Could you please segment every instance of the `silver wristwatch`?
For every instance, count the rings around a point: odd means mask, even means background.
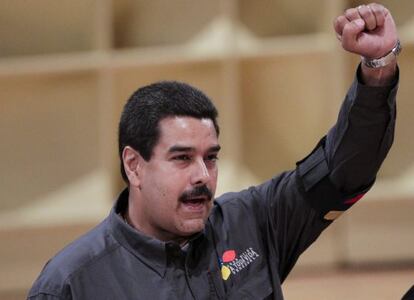
[[[378,68],[383,67],[387,65],[394,60],[395,60],[402,50],[402,47],[400,42],[398,39],[397,43],[393,49],[386,55],[380,58],[376,59],[370,59],[363,57],[361,57],[362,61],[363,64],[370,68]]]

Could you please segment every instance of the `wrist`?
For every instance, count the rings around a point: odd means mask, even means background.
[[[387,53],[383,56],[379,58],[374,59],[361,56],[362,64],[366,66],[367,67],[375,69],[376,68],[381,68],[393,63],[396,62],[398,56],[402,50],[401,42],[398,39],[394,47]]]
[[[362,62],[361,65],[361,78],[364,84],[371,86],[382,86],[391,84],[394,80],[397,68],[397,57],[400,53],[402,49],[401,45],[398,39],[396,45],[386,54],[382,57],[374,59],[370,59],[365,57],[361,57]]]
[[[397,62],[395,59],[394,61],[383,67],[378,68],[374,68],[368,67],[362,63],[361,66],[361,79],[362,83],[368,86],[385,86],[390,85],[394,82],[397,71]]]

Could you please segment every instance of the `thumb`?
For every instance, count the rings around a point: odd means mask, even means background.
[[[345,25],[342,34],[342,47],[346,50],[351,52],[355,52],[357,48],[357,41],[359,34],[363,32],[365,28],[365,23],[363,19],[358,18],[350,22]]]

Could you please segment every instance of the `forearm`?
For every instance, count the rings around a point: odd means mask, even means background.
[[[398,69],[394,65],[394,71],[391,76],[391,68],[384,73],[380,74],[367,73],[362,65],[358,72],[356,80],[349,91],[339,113],[338,121],[328,134],[325,147],[326,154],[331,172],[330,179],[339,190],[346,194],[352,194],[372,183],[393,142],[395,118],[395,97],[397,89]],[[384,86],[385,82],[389,85]]]

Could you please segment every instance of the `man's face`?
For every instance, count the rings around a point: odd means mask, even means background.
[[[218,171],[216,159],[220,148],[218,142],[217,134],[212,119],[198,119],[191,117],[177,117],[164,118],[159,124],[160,132],[160,139],[154,148],[150,161],[143,161],[140,170],[140,181],[141,209],[139,224],[143,231],[162,240],[171,240],[186,237],[203,230],[206,221],[212,206],[213,198],[216,188]]]

